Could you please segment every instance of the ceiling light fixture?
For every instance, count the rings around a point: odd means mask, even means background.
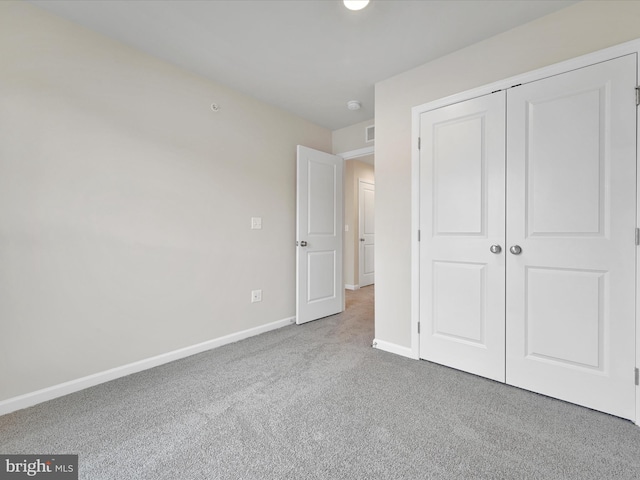
[[[369,1],[370,0],[343,0],[345,7],[351,10],[355,11],[360,10],[364,8],[368,5]]]
[[[361,108],[361,104],[360,102],[355,100],[350,100],[352,101],[347,102],[347,108],[350,110],[354,110],[352,111],[358,110]]]

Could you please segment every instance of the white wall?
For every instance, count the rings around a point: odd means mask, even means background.
[[[376,276],[375,321],[376,339],[404,348],[410,348],[411,266],[411,107],[515,75],[640,37],[640,1],[584,1],[384,81],[376,84]]]
[[[345,185],[344,189],[345,195],[345,224],[350,229],[344,232],[344,284],[353,286],[359,285],[359,259],[358,255],[359,251],[359,180],[374,183],[374,167],[368,163],[354,159],[345,162]]]
[[[374,124],[374,120],[373,119],[362,122],[339,129],[332,132],[332,139],[333,153],[342,153],[374,146],[374,141],[367,142],[365,132],[367,127]]]
[[[0,1],[0,332],[0,400],[6,399],[295,315],[295,144],[330,152],[332,132],[153,58],[20,2]],[[263,303],[250,304],[250,290],[263,288]],[[250,230],[250,216],[262,216],[264,230]],[[222,106],[217,114],[209,109],[212,101]]]

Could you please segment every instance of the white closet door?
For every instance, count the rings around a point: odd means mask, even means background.
[[[507,131],[507,247],[518,245],[523,250],[518,256],[507,252],[507,272],[506,381],[510,384],[630,419],[634,419],[635,289],[636,107],[635,103],[636,55],[622,57],[508,90]]]
[[[420,357],[435,362],[504,382],[504,317],[505,301],[504,250],[493,254],[489,248],[494,245],[504,248],[505,224],[505,92],[500,92],[424,113],[420,120],[421,151],[420,156],[420,224],[422,238],[420,244]]]

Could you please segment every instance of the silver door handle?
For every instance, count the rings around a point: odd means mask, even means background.
[[[522,250],[522,248],[518,245],[514,245],[510,247],[510,251],[513,255],[517,255],[521,254]]]
[[[300,244],[300,246],[305,247],[308,245],[306,241],[301,241]]]
[[[500,245],[492,245],[490,248],[491,253],[498,254],[502,251],[502,249]]]
[[[360,242],[364,242],[366,240],[364,238],[360,238]]]

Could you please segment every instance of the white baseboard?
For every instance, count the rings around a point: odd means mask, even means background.
[[[345,284],[345,289],[352,290],[358,290],[360,288],[359,285],[353,285]]]
[[[8,399],[0,401],[0,416],[94,386],[106,382],[184,358],[232,343],[266,332],[290,325],[295,323],[295,317],[287,318],[249,329],[176,350],[87,376]]]
[[[378,339],[374,339],[372,346],[374,348],[413,359],[418,359],[418,356],[416,356],[411,348],[405,347]]]

